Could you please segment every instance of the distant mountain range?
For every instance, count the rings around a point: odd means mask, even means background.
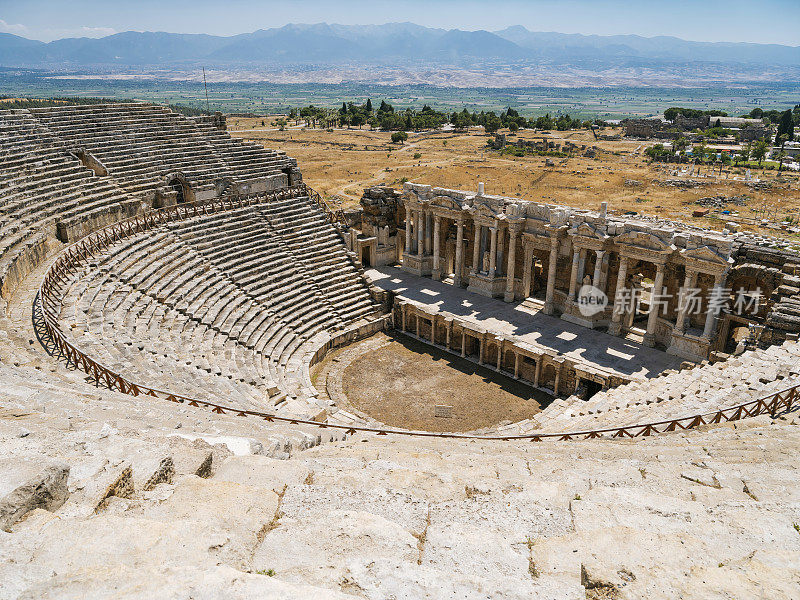
[[[759,65],[796,68],[800,63],[800,48],[769,44],[691,42],[672,37],[647,38],[634,35],[606,36],[533,32],[519,25],[495,32],[434,29],[406,22],[367,26],[349,26],[323,23],[308,25],[294,24],[227,37],[198,34],[176,34],[160,32],[125,32],[97,39],[69,38],[46,43],[0,32],[0,66],[61,69],[158,66],[189,67],[194,65],[221,66],[245,65],[269,67],[299,65],[384,65],[419,64],[462,66],[471,65],[532,63],[605,68],[681,65],[684,69],[690,63],[714,63],[751,69]]]

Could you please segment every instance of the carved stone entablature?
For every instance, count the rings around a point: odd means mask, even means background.
[[[522,237],[523,244],[541,250],[550,250],[552,242],[550,237],[544,237],[538,233],[523,232]]]
[[[433,213],[438,216],[453,219],[463,219],[465,211],[457,201],[449,196],[440,195],[432,198],[429,205]]]
[[[503,210],[502,206],[498,207],[482,199],[475,198],[471,206],[467,209],[470,213],[475,221],[486,226],[494,226],[497,221],[506,221],[507,217]]]
[[[730,258],[724,256],[707,245],[680,251],[679,255],[684,262],[686,269],[708,274],[714,275],[725,272],[734,261]]]
[[[630,231],[614,237],[614,242],[620,254],[626,257],[637,260],[641,260],[658,264],[664,264],[677,248],[672,244],[667,243],[659,237],[643,231]]]
[[[587,248],[595,251],[608,249],[610,236],[586,222],[582,222],[576,227],[569,230],[568,233],[572,238],[573,245],[577,248]]]

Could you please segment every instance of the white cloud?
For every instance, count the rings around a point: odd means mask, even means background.
[[[17,35],[21,35],[27,33],[28,29],[25,25],[21,24],[12,24],[0,19],[0,32],[13,34]]]
[[[109,27],[88,27],[84,26],[79,30],[75,32],[76,37],[87,37],[96,38],[103,37],[117,33],[116,29]]]
[[[45,28],[31,32],[31,37],[42,41],[49,42],[55,40],[67,38],[100,38],[117,33],[116,29],[109,27],[94,27],[82,26],[75,28]]]

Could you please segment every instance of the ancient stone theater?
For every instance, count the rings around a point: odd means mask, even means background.
[[[229,136],[224,114],[187,118],[155,104],[124,103],[0,111],[0,598],[149,597],[501,598],[798,597],[800,544],[796,462],[800,313],[800,257],[785,241],[736,231],[734,225],[715,231],[649,217],[618,215],[606,204],[587,210],[492,195],[479,181],[455,191],[416,183],[365,189],[358,214],[343,213],[305,184],[295,159]],[[400,362],[425,358],[430,366],[402,373]],[[481,426],[456,426],[453,419],[475,414]],[[465,403],[460,389],[483,394]]]

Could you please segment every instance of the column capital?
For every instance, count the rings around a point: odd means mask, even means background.
[[[510,235],[515,237],[520,234],[524,227],[524,223],[520,222],[509,222],[508,228]]]

